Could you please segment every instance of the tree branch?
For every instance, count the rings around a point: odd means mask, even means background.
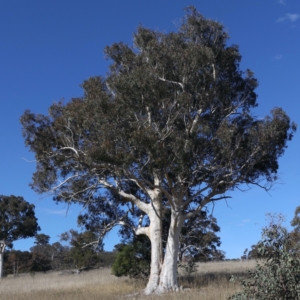
[[[216,191],[212,191],[209,195],[204,198],[199,205],[195,210],[187,213],[188,214],[183,215],[184,219],[186,219],[190,218],[194,216],[201,211],[204,206],[209,203],[212,202],[212,197],[213,197],[218,194],[220,194]]]
[[[147,204],[143,202],[139,199],[134,196],[134,195],[126,193],[122,190],[121,190],[114,186],[108,183],[107,181],[103,180],[99,180],[99,183],[103,185],[105,187],[116,192],[122,197],[130,202],[134,204],[141,210],[147,214],[148,214],[149,210],[149,204]]]
[[[184,89],[184,87],[182,83],[174,81],[166,80],[165,78],[159,77],[158,78],[159,80],[170,83],[179,85],[182,89],[183,91]]]

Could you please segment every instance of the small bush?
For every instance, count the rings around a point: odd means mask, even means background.
[[[151,253],[151,246],[150,241],[147,237],[141,236],[137,236],[131,244],[123,245],[119,247],[117,256],[112,266],[112,272],[116,277],[125,276],[129,276],[130,278],[134,278],[147,279],[150,273]]]
[[[193,275],[193,273],[197,272],[198,267],[194,259],[190,259],[184,262],[180,262],[178,265],[178,267],[182,269],[184,271],[185,275],[189,276]]]
[[[258,244],[258,248],[259,254],[265,258],[257,262],[256,269],[248,271],[248,278],[241,280],[243,291],[234,295],[229,298],[231,300],[252,300],[250,299],[263,300],[273,299],[282,300],[293,300],[300,299],[300,263],[299,254],[293,249],[293,245],[291,237],[286,228],[282,226],[283,217],[281,215],[277,216],[270,215],[271,220],[269,226],[263,229],[262,239]],[[275,222],[276,218],[280,221]]]

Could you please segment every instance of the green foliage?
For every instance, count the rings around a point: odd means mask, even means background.
[[[128,184],[140,181],[144,185],[136,184],[136,197],[145,204],[150,202],[146,187],[153,183],[154,173],[159,176],[161,189],[173,197],[173,187],[184,187],[182,210],[185,214],[196,209],[207,195],[205,202],[210,202],[217,195],[221,198],[227,190],[233,189],[239,185],[257,183],[259,179],[264,179],[269,183],[275,182],[278,165],[278,158],[282,156],[288,141],[292,139],[296,126],[281,108],[275,108],[265,119],[259,119],[250,111],[257,106],[255,90],[259,83],[250,70],[240,71],[241,53],[236,45],[228,45],[228,36],[222,24],[205,18],[193,7],[189,7],[178,32],[163,33],[139,26],[134,36],[134,45],[130,46],[123,43],[116,43],[105,48],[106,57],[111,61],[110,70],[106,78],[91,77],[82,83],[83,96],[64,103],[55,103],[49,109],[49,115],[34,114],[27,109],[21,118],[25,143],[35,155],[37,162],[31,185],[39,194],[54,188],[56,201],[90,203],[92,194],[95,201],[107,201],[96,191],[112,190],[121,195],[129,190]],[[132,198],[123,197],[123,202],[132,202]],[[200,188],[208,195],[195,193]],[[113,201],[115,206],[123,205],[118,201]],[[113,179],[118,183],[112,185]]]
[[[294,217],[291,222],[291,224],[294,228],[292,232],[290,234],[293,242],[293,246],[298,252],[300,257],[300,206],[298,206],[297,208],[296,206]]]
[[[151,253],[151,247],[150,240],[145,236],[136,236],[132,243],[125,245],[121,245],[117,246],[118,253],[115,261],[112,266],[112,273],[116,276],[128,276],[132,278],[138,278],[147,279],[150,273]]]
[[[181,231],[180,237],[179,254],[179,260],[182,264],[185,257],[190,264],[193,261],[203,261],[222,260],[224,257],[224,252],[217,249],[221,244],[220,238],[215,234],[220,231],[220,227],[218,226],[216,218],[211,215],[207,216],[206,212],[202,211],[201,214],[195,216],[189,219],[184,221]]]
[[[217,223],[217,220],[211,215],[207,215],[206,211],[202,211],[198,214],[188,219],[183,222],[180,234],[179,240],[178,259],[181,264],[186,265],[183,261],[198,261],[203,261],[222,260],[225,256],[223,251],[217,249],[221,244],[220,236],[219,238],[216,233],[220,232],[220,228]],[[163,220],[163,240],[167,240],[170,223],[170,218],[168,213],[165,213]],[[165,247],[165,243],[163,243],[164,249]]]
[[[229,45],[228,36],[222,24],[205,18],[193,7],[188,7],[177,32],[160,32],[139,26],[134,36],[134,45],[115,43],[105,48],[105,54],[111,63],[106,77],[91,77],[82,83],[83,93],[82,98],[74,98],[66,103],[54,103],[49,109],[49,115],[35,114],[28,110],[20,117],[26,146],[35,154],[36,168],[30,185],[37,193],[54,192],[54,200],[69,203],[75,202],[85,205],[99,201],[105,217],[101,218],[100,234],[104,234],[118,224],[137,228],[146,224],[139,224],[139,216],[153,212],[154,201],[162,212],[176,213],[181,220],[188,220],[199,214],[209,203],[228,198],[225,193],[244,184],[255,185],[265,181],[265,189],[269,189],[277,178],[278,160],[283,154],[296,129],[295,125],[281,108],[274,108],[268,117],[258,118],[253,110],[256,106],[258,81],[251,70],[240,70],[241,55],[236,45]],[[114,197],[104,197],[104,190],[111,192]],[[126,248],[128,253],[134,253],[133,248]]]
[[[111,267],[114,262],[115,261],[117,256],[117,252],[115,251],[102,251],[97,254],[98,258],[98,260],[99,266],[104,267]]]
[[[8,247],[12,247],[14,241],[34,236],[40,228],[37,221],[34,210],[35,206],[29,203],[19,196],[8,196],[0,195],[0,240],[4,240]]]
[[[12,274],[27,273],[31,271],[39,272],[43,271],[44,272],[50,270],[60,270],[74,268],[74,264],[76,264],[79,268],[83,266],[87,266],[91,268],[106,267],[111,267],[116,258],[117,254],[117,251],[109,252],[103,251],[91,254],[89,253],[85,255],[77,251],[74,258],[74,254],[73,249],[62,245],[58,242],[51,245],[37,245],[30,248],[30,252],[26,251],[10,250],[4,252],[4,268],[5,274]],[[87,259],[92,257],[94,259]]]
[[[45,245],[49,244],[50,236],[45,234],[36,234],[35,236],[35,240],[34,244],[39,245]]]
[[[36,272],[45,271],[52,269],[52,264],[51,258],[43,253],[32,252],[15,250],[5,251],[5,257],[4,269],[6,274],[14,274],[16,275],[20,273],[24,273],[34,271]]]
[[[48,265],[48,262],[51,261],[51,269],[56,269],[65,262],[64,259],[68,256],[69,248],[70,247],[63,246],[60,242],[56,242],[52,244],[44,243],[46,242],[43,237],[43,239],[38,242],[40,243],[35,242],[36,245],[30,248],[31,253],[32,255],[36,254],[42,257],[41,261],[46,263]],[[44,266],[47,270],[49,266]],[[46,235],[46,241],[47,239],[48,235],[47,237]]]
[[[72,229],[66,232],[61,235],[61,240],[70,242],[70,248],[65,258],[65,262],[71,263],[75,265],[79,268],[84,267],[90,267],[95,265],[99,262],[99,258],[97,253],[102,250],[102,246],[92,242],[98,241],[94,233],[87,231],[80,233]]]
[[[29,263],[31,267],[30,266],[30,271],[33,272],[44,272],[49,270],[52,268],[51,265],[51,259],[48,257],[44,255],[37,253],[32,253],[31,257],[31,261]]]
[[[295,210],[294,217],[292,221],[291,220],[291,225],[293,226],[295,231],[300,231],[300,206],[298,206]]]
[[[248,271],[248,278],[241,280],[243,291],[232,296],[228,299],[235,300],[251,299],[262,300],[291,300],[300,299],[300,260],[296,252],[292,246],[293,244],[289,232],[282,225],[282,215],[278,216],[279,222],[275,222],[274,216],[271,216],[271,221],[268,227],[263,229],[262,239],[258,244],[258,252],[264,259],[257,262],[256,269]]]
[[[251,246],[251,250],[249,250],[246,248],[242,256],[241,257],[242,260],[246,260],[255,259],[263,258],[261,254],[259,253],[258,249],[258,245],[256,244]]]

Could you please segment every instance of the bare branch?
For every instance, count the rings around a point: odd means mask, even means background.
[[[200,195],[205,191],[210,188],[211,188],[208,184],[207,186],[201,189],[194,194],[190,196],[188,196],[186,201],[184,202],[183,209],[185,209],[194,199]]]
[[[25,158],[21,158],[27,162],[32,163],[33,162],[37,162],[37,160],[28,160]]]
[[[126,193],[122,190],[121,190],[104,180],[99,180],[99,183],[103,185],[105,187],[116,192],[122,197],[128,201],[134,204],[141,210],[147,214],[148,214],[149,210],[149,204],[147,204],[143,202],[139,199],[134,196],[134,195]]]
[[[182,83],[174,81],[166,80],[165,78],[159,77],[158,78],[159,80],[170,83],[179,85],[182,89],[183,91],[184,89],[184,87]]]
[[[220,193],[216,191],[212,191],[211,193],[204,198],[195,210],[188,213],[183,216],[185,220],[192,217],[201,211],[208,203],[212,202],[212,197]]]
[[[216,80],[216,73],[214,64],[212,64],[213,74],[213,78],[215,82]]]
[[[78,173],[76,173],[76,174],[67,178],[62,182],[60,182],[60,184],[52,188],[50,189],[54,191],[56,190],[64,184],[70,180],[74,178],[79,177]]]
[[[62,147],[58,149],[63,150],[69,150],[73,151],[76,155],[78,158],[79,155],[77,150],[73,147]]]

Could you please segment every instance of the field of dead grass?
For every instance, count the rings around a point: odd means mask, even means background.
[[[110,274],[111,270],[107,268],[85,272],[78,275],[66,274],[68,275],[59,275],[59,272],[37,273],[33,276],[29,274],[21,275],[17,277],[6,277],[1,280],[0,285],[0,299],[11,300],[56,300],[60,299],[73,300],[88,300],[97,299],[101,300],[128,299],[162,299],[162,297],[156,296],[146,297],[133,294],[144,288],[145,283],[141,281],[136,281],[125,278],[118,278]],[[248,261],[246,262],[228,262],[202,263],[198,265],[198,272],[194,275],[189,277],[181,275],[179,279],[179,284],[190,290],[178,293],[171,293],[167,295],[163,295],[163,299],[183,299],[192,300],[196,299],[211,300],[219,300],[226,299],[234,293],[240,290],[239,282],[229,282],[230,274],[241,275],[245,274],[246,270],[255,267],[255,261]],[[133,296],[123,298],[130,294]]]

